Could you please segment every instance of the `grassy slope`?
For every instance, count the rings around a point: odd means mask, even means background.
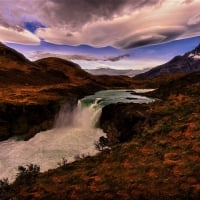
[[[22,184],[14,183],[13,187],[15,199],[57,199],[61,200],[68,199],[161,199],[199,199],[200,195],[200,124],[200,104],[199,99],[200,95],[199,90],[200,86],[200,82],[196,82],[188,85],[172,94],[165,96],[165,100],[154,103],[149,111],[149,116],[151,120],[147,122],[142,133],[129,142],[115,147],[112,150],[104,152],[94,157],[88,157],[54,170],[39,175],[33,184]]]

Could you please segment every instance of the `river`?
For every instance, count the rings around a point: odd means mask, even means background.
[[[147,90],[106,90],[104,91],[100,91],[94,94],[79,100],[78,106],[70,113],[67,105],[64,104],[56,120],[54,128],[50,130],[41,132],[35,135],[34,137],[27,141],[19,141],[15,138],[11,138],[5,141],[0,142],[0,179],[7,178],[12,182],[15,178],[17,171],[17,167],[20,165],[26,165],[31,163],[39,165],[42,172],[58,167],[58,163],[64,158],[69,162],[73,162],[77,155],[95,155],[97,151],[94,144],[101,136],[107,136],[101,129],[95,127],[101,113],[101,109],[106,105],[113,103],[123,102],[124,103],[150,103],[154,101],[153,99],[140,95],[134,93],[137,92],[143,93]]]

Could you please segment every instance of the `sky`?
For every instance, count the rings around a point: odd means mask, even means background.
[[[29,1],[25,0],[0,0],[0,41],[13,48],[21,52],[31,60],[36,60],[44,57],[55,56],[74,61],[86,69],[97,68],[132,69],[138,69],[151,68],[166,62],[176,55],[181,55],[197,46],[200,42],[200,0],[33,0]]]

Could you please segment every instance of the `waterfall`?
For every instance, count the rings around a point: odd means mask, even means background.
[[[17,172],[17,167],[20,165],[24,165],[32,163],[40,165],[41,171],[46,171],[49,169],[56,168],[58,163],[64,156],[69,162],[74,161],[74,157],[78,155],[93,155],[97,153],[97,151],[94,144],[100,137],[105,135],[101,129],[95,128],[95,124],[96,124],[99,118],[101,112],[101,108],[97,106],[97,102],[96,101],[87,107],[81,105],[81,101],[79,101],[78,105],[72,112],[67,104],[62,107],[56,121],[53,129],[36,134],[35,136],[28,141],[17,141],[14,139],[10,139],[6,141],[0,142],[0,179],[5,178],[9,178],[10,181],[13,181]]]
[[[96,98],[93,103],[86,107],[82,105],[82,103],[79,99],[78,104],[78,106],[74,109],[72,111],[68,111],[70,110],[68,105],[67,104],[62,107],[60,112],[56,120],[55,124],[55,128],[59,128],[68,127],[70,126],[75,128],[78,127],[86,129],[95,128],[96,124],[97,123],[101,113],[101,108],[98,104],[100,98]]]

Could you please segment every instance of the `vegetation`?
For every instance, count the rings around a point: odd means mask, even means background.
[[[25,166],[18,166],[18,172],[16,176],[15,184],[33,184],[37,176],[39,175],[40,171],[40,167],[38,165],[34,164],[30,164],[24,167]]]
[[[27,187],[32,187],[35,182],[37,176],[38,176],[40,172],[40,168],[38,165],[32,164],[30,164],[26,166],[19,166],[18,168],[18,172],[16,176],[16,180],[11,184],[9,183],[7,178],[5,179],[0,180],[0,199],[2,200],[6,200],[11,199],[16,196],[16,188],[17,188],[21,185],[27,185]]]
[[[99,141],[95,142],[95,146],[97,150],[101,152],[107,148],[108,146],[108,139],[106,137],[102,136],[99,138]]]
[[[200,128],[199,124],[200,120],[200,110],[199,93],[200,83],[198,79],[195,83],[184,85],[174,84],[173,92],[169,93],[163,91],[163,99],[150,105],[147,111],[146,118],[140,133],[129,141],[125,143],[118,144],[105,151],[105,143],[104,139],[100,139],[97,144],[101,153],[93,157],[83,156],[72,163],[68,163],[64,158],[57,169],[40,174],[37,167],[20,167],[19,173],[15,182],[11,186],[4,181],[1,187],[4,195],[16,200],[31,199],[46,199],[50,200],[81,199],[114,199],[133,200],[146,199],[150,200],[159,199],[164,199],[168,200],[175,199],[179,200],[186,199],[200,199]],[[32,172],[28,175],[33,180],[29,182],[29,178],[23,178],[28,170]],[[29,169],[36,169],[36,173],[31,174],[34,171]]]
[[[68,162],[66,158],[64,156],[60,162],[58,162],[58,167],[63,167],[63,168],[67,166],[67,162]]]
[[[2,200],[6,200],[10,198],[13,194],[13,192],[12,188],[9,183],[8,180],[9,179],[4,179],[0,180],[0,199]]]

